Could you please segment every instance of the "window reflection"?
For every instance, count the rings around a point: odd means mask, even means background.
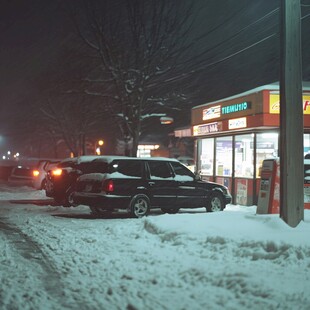
[[[252,178],[254,173],[253,158],[254,150],[253,145],[254,147],[254,134],[247,134],[245,135],[239,135],[235,137],[235,176],[238,177],[243,177]]]
[[[257,135],[256,156],[256,173],[257,177],[261,177],[261,172],[262,164],[264,159],[273,158],[277,158],[278,156],[278,133],[260,133],[258,134]]]
[[[232,172],[232,137],[218,137],[220,138],[216,138],[216,175],[219,176],[231,176]]]
[[[213,175],[214,152],[214,138],[210,138],[208,139],[204,139],[202,140],[201,151],[201,159],[200,157],[201,163],[201,174],[204,175]]]

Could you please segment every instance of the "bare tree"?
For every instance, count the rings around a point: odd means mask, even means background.
[[[93,127],[97,122],[96,113],[97,115],[96,109],[89,99],[81,96],[58,95],[56,98],[46,100],[45,104],[42,105],[40,109],[46,120],[46,127],[50,133],[52,133],[54,137],[58,137],[57,144],[61,140],[66,144],[68,148],[75,156],[84,155],[86,154],[86,143]]]
[[[119,126],[127,146],[126,155],[136,156],[139,139],[144,121],[150,117],[166,115],[171,109],[180,108],[185,101],[184,94],[178,90],[180,86],[174,83],[175,76],[182,74],[181,64],[187,56],[190,49],[191,10],[192,8],[191,1],[151,0],[152,1],[134,0],[102,1],[81,0],[73,2],[71,11],[78,34],[93,52],[92,56],[98,60],[98,67],[83,81],[89,85],[84,89],[87,94],[104,98],[105,109],[113,116]]]
[[[41,128],[35,132],[39,133],[36,138],[39,142],[41,134],[54,145],[56,154],[57,146],[61,143],[65,144],[68,150],[75,156],[83,155],[87,154],[87,145],[94,144],[94,137],[98,132],[103,123],[107,121],[107,115],[103,112],[104,106],[101,102],[101,98],[91,97],[84,93],[78,90],[83,89],[83,85],[82,76],[85,77],[85,72],[89,72],[92,68],[92,64],[89,60],[85,58],[80,46],[73,40],[68,40],[71,46],[64,46],[58,60],[47,70],[45,75],[37,82],[40,93],[38,100],[32,103],[31,128],[36,124]],[[93,145],[90,152],[94,152],[95,147]],[[33,122],[36,118],[37,122]]]

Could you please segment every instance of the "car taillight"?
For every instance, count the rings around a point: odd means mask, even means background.
[[[114,190],[114,184],[113,180],[107,180],[109,181],[105,181],[103,184],[103,191],[108,192],[113,192]]]
[[[55,169],[53,170],[52,171],[52,175],[55,176],[60,176],[62,173],[62,169]]]
[[[33,170],[33,172],[32,172],[34,177],[38,177],[40,173],[39,172],[38,170]]]

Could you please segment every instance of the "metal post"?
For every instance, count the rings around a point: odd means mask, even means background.
[[[304,217],[303,168],[304,170],[303,155],[303,118],[302,95],[301,48],[300,0],[281,0],[281,54],[280,99],[280,216],[290,227],[296,227]]]

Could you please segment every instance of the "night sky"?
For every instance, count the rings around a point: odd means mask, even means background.
[[[38,96],[38,89],[37,85],[38,81],[53,64],[58,58],[64,44],[69,36],[68,28],[68,21],[59,7],[56,1],[24,0],[26,1],[14,0],[2,0],[0,14],[0,34],[1,38],[0,55],[1,62],[0,63],[0,131],[5,135],[0,146],[0,150],[9,148],[14,141],[20,141],[19,137],[20,129],[23,125],[20,120],[16,121],[16,114],[20,111],[25,111],[25,119],[28,112],[31,101],[37,100]]]
[[[197,0],[194,5],[199,13],[195,21],[193,34],[199,42],[200,50],[194,52],[203,56],[201,63],[194,68],[195,73],[192,78],[195,83],[191,105],[196,105],[222,98],[275,81],[279,79],[279,9],[279,0],[242,1],[228,0],[221,0],[201,1]],[[38,81],[45,76],[62,55],[63,49],[73,37],[73,27],[57,1],[23,0],[1,0],[0,19],[0,130],[0,136],[5,137],[0,140],[0,152],[16,143],[22,125],[20,120],[16,123],[15,115],[17,111],[25,111],[25,122],[29,109],[29,103],[39,98]],[[310,16],[302,19],[303,63],[303,80],[310,80]],[[302,0],[302,17],[310,14],[310,0]],[[255,23],[259,18],[263,19],[259,22]],[[19,127],[19,131],[14,130]]]

